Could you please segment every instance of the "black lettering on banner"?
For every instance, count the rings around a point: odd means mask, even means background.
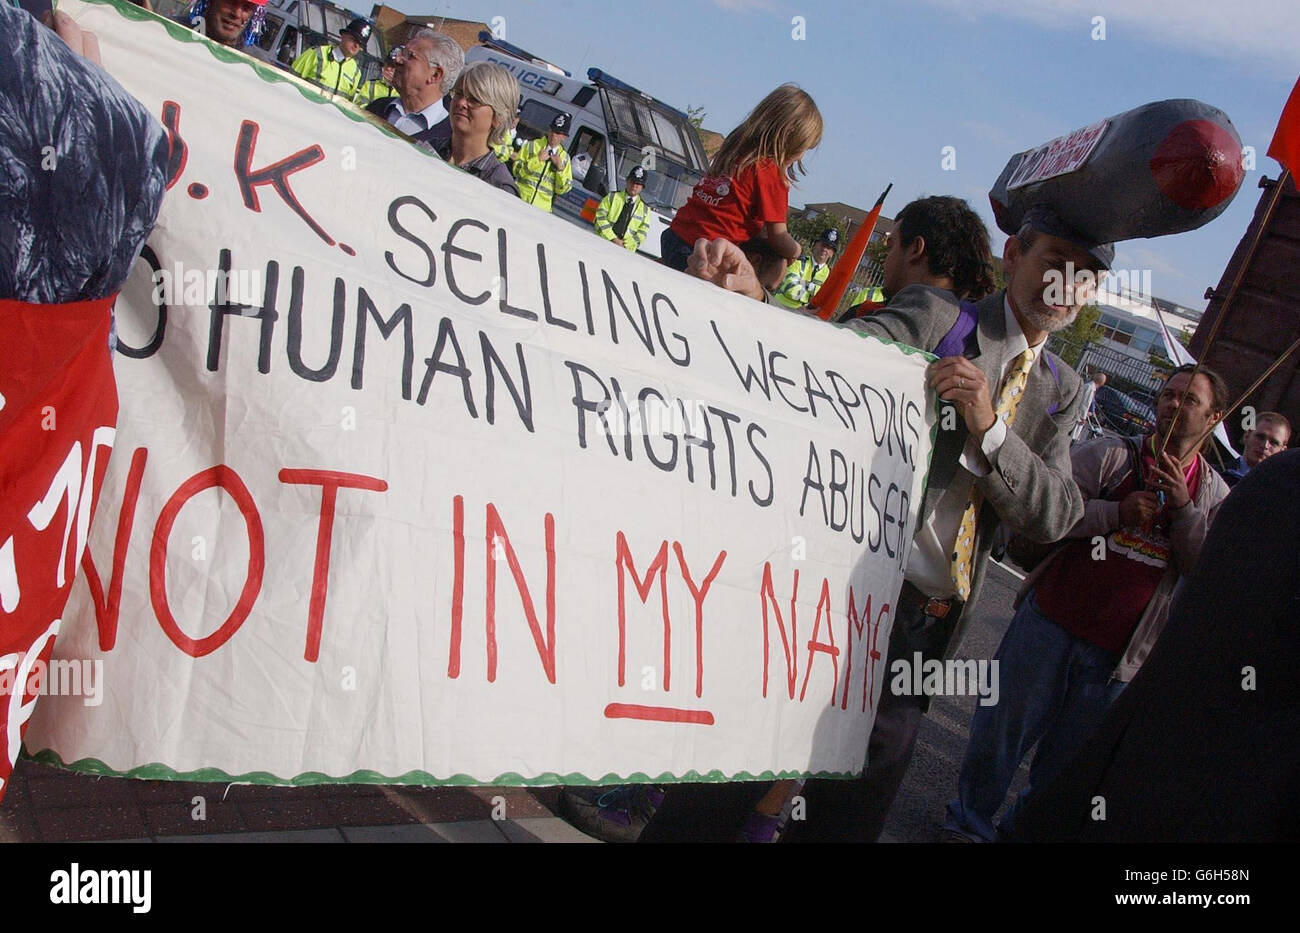
[[[847,524],[849,507],[847,496],[848,486],[848,463],[843,453],[832,447],[830,451],[831,465],[831,474],[828,486],[830,495],[828,527],[837,532],[842,531]],[[843,506],[843,517],[837,521],[837,501]]]
[[[364,288],[358,286],[358,309],[354,343],[354,354],[351,379],[351,385],[354,390],[360,390],[363,385],[363,377],[367,324],[370,319],[374,319],[383,340],[388,340],[400,324],[403,329],[402,397],[406,400],[411,400],[414,350],[413,345],[413,330],[411,306],[406,303],[401,304],[389,319],[384,319]]]
[[[792,386],[796,384],[791,379],[777,374],[775,365],[778,357],[783,360],[788,359],[787,355],[779,351],[773,350],[768,352],[768,369],[770,373],[772,382],[776,385],[777,391],[788,406],[799,412],[808,412],[809,408],[801,407],[789,399],[781,388],[782,383]]]
[[[460,378],[466,408],[471,417],[477,419],[478,415],[473,399],[470,378],[471,372],[465,363],[465,358],[455,334],[451,319],[444,316],[440,322],[439,331],[433,353],[426,360],[426,372],[417,399],[417,404],[424,405],[435,373],[444,372]],[[454,365],[444,363],[440,360],[444,350],[449,344],[457,359]]]
[[[805,360],[803,364],[805,380],[805,390],[809,400],[809,407],[815,418],[817,414],[813,398],[823,398],[830,406],[832,410],[845,426],[850,427],[849,423],[836,406],[833,399],[825,390],[810,365]]]
[[[808,461],[803,482],[804,488],[799,511],[801,518],[805,512],[806,501],[809,491],[816,489],[823,512],[823,522],[829,525],[829,518],[819,456],[814,442],[810,441]]]
[[[157,285],[160,281],[161,266],[154,250],[147,243],[141,250],[140,256],[151,269],[150,280],[154,287],[150,291],[150,299],[157,311],[157,321],[153,335],[143,347],[137,349],[126,344],[118,333],[116,348],[119,353],[131,359],[147,359],[157,352],[164,339],[167,321],[168,307],[164,301],[156,300],[159,298]]]
[[[544,244],[538,242],[537,251],[538,271],[544,318],[547,323],[573,331],[577,331],[577,325],[572,322],[553,317],[549,289],[549,283]]]
[[[624,316],[632,326],[638,337],[653,357],[654,354],[653,343],[650,332],[650,327],[646,314],[646,310],[637,285],[633,283],[634,296],[639,309],[640,327],[632,314],[628,305],[616,287],[609,273],[602,269],[601,273],[604,282],[609,319],[611,340],[617,345],[619,342],[617,332],[617,322],[614,305],[616,300]]]
[[[418,198],[410,195],[397,198],[390,203],[387,214],[387,218],[390,229],[400,237],[417,246],[425,255],[427,263],[427,270],[422,278],[409,274],[398,268],[394,254],[390,251],[385,251],[385,259],[389,267],[399,276],[423,287],[431,287],[436,279],[436,266],[434,253],[428,244],[402,225],[398,218],[398,210],[402,207],[409,205],[415,206],[424,213],[431,223],[436,223],[437,218],[433,211]]]
[[[708,457],[710,476],[710,489],[716,489],[716,474],[714,469],[713,456],[715,447],[712,437],[712,431],[703,405],[699,405],[695,409],[699,420],[703,423],[705,434],[703,438],[695,434],[693,425],[688,432],[684,433],[682,439],[685,446],[685,455],[688,481],[694,484],[694,464],[691,454],[693,448],[703,449]],[[684,402],[678,398],[677,403],[681,409],[684,424],[690,426],[690,420],[687,415]]]
[[[759,425],[755,423],[750,423],[747,429],[747,439],[751,449],[763,466],[768,480],[768,490],[765,497],[760,497],[756,494],[752,479],[748,484],[751,497],[755,503],[761,507],[766,507],[771,505],[774,499],[774,481],[771,467],[767,459],[754,441],[754,434],[757,433],[763,437],[767,437],[766,431]]]
[[[217,293],[210,304],[209,340],[206,364],[208,371],[218,371],[224,334],[224,318],[228,316],[260,318],[258,371],[263,374],[270,373],[271,339],[275,321],[278,316],[276,309],[276,300],[278,288],[278,263],[268,260],[263,305],[256,315],[249,315],[245,313],[249,308],[226,301],[218,302],[217,298],[228,296],[228,286],[231,267],[231,252],[227,249],[221,249],[218,258],[218,284]],[[295,267],[295,274],[300,278],[302,274],[302,267]]]
[[[835,390],[837,397],[844,409],[844,413],[848,420],[848,424],[851,429],[856,430],[856,424],[851,409],[860,406],[861,402],[858,396],[853,390],[851,385],[842,375],[832,370],[827,370],[827,376]],[[845,398],[842,388],[849,390],[850,398]]]
[[[629,463],[632,459],[631,424],[630,412],[620,385],[616,378],[610,377],[612,401],[618,406],[620,419],[623,426],[624,454]]]
[[[691,358],[689,343],[684,336],[676,332],[671,334],[680,344],[683,355],[680,359],[672,354],[665,341],[658,305],[661,301],[665,304],[675,317],[680,317],[679,313],[668,297],[661,293],[655,293],[651,299],[651,309],[659,344],[671,361],[677,365],[684,367],[689,366]]]
[[[606,440],[613,454],[618,457],[618,450],[613,440],[612,433],[605,415],[611,404],[611,398],[609,390],[594,371],[583,365],[572,361],[565,361],[564,365],[570,369],[574,383],[574,394],[572,401],[577,412],[579,445],[583,449],[587,448],[586,433],[586,414],[590,412],[596,414],[604,428]],[[597,401],[586,398],[582,383],[582,375],[590,377],[601,389],[603,397]]]
[[[316,382],[326,382],[334,375],[341,354],[346,300],[346,285],[342,278],[336,277],[334,288],[334,306],[330,332],[330,349],[326,363],[318,369],[312,369],[303,362],[301,353],[303,308],[304,270],[296,265],[291,279],[290,302],[288,317],[288,356],[291,369],[299,377]]]
[[[679,443],[675,434],[667,431],[661,432],[661,436],[670,442],[671,448],[671,455],[668,460],[661,461],[656,455],[652,446],[649,430],[644,430],[643,439],[647,457],[654,466],[663,471],[670,472],[675,468],[678,455]],[[666,412],[671,410],[664,396],[652,387],[644,387],[639,394],[638,401],[643,425],[651,423],[648,413],[647,399],[652,396],[658,400],[661,408]]]
[[[535,322],[538,318],[536,313],[522,308],[511,306],[508,301],[507,235],[505,228],[498,228],[498,262],[500,287],[499,308],[500,312],[512,315]]]
[[[495,424],[495,382],[494,371],[499,372],[507,390],[513,399],[519,419],[529,432],[534,432],[531,392],[522,344],[518,342],[515,344],[520,373],[518,383],[522,388],[522,396],[518,387],[495,350],[485,332],[480,331],[480,339],[483,358],[486,383],[485,402],[485,414],[488,424]]]
[[[746,371],[742,374],[740,369],[719,331],[715,322],[710,320],[711,327],[719,344],[722,348],[739,380],[747,393],[751,392],[751,385],[758,385],[766,399],[771,400],[771,394],[767,376],[767,369],[764,362],[764,353],[761,341],[756,341],[760,366],[757,374],[747,362]]]
[[[727,447],[730,475],[731,497],[736,497],[738,485],[737,481],[736,458],[734,440],[731,431],[731,425],[740,423],[741,419],[738,415],[718,408],[714,406],[708,406],[708,411],[718,416],[722,421],[727,443]]]
[[[455,246],[454,241],[464,227],[473,227],[485,233],[489,232],[489,227],[477,220],[465,218],[456,221],[448,233],[446,241],[441,248],[444,252],[444,272],[448,288],[457,298],[466,303],[475,306],[485,303],[491,296],[491,291],[487,290],[476,296],[471,296],[461,291],[456,282],[452,269],[452,258],[457,257],[481,263],[483,255]]]
[[[583,300],[588,336],[594,336],[595,332],[594,327],[593,311],[591,301],[589,284],[585,264],[580,260],[578,264],[579,274],[581,282]]]

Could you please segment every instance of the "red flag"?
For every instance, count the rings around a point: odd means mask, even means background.
[[[65,604],[76,576],[115,432],[117,398],[109,346],[111,297],[85,302],[45,306],[0,299],[0,334],[4,335],[3,393],[0,397],[0,799],[4,794],[29,719],[39,695]]]
[[[811,307],[817,311],[817,316],[823,320],[830,319],[848,287],[865,251],[880,214],[883,202],[892,188],[892,182],[881,195],[846,249],[843,255],[831,270],[826,280],[810,303]]]
[[[1284,108],[1267,154],[1275,159],[1294,176],[1300,168],[1300,80],[1298,80]]]

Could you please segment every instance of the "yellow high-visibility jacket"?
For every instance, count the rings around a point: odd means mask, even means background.
[[[317,82],[324,90],[355,101],[363,81],[360,67],[354,58],[347,58],[340,63],[335,60],[332,45],[326,44],[305,51],[295,59],[291,67],[292,71],[305,79]]]
[[[546,137],[540,137],[524,144],[519,151],[518,157],[513,164],[513,174],[517,180],[521,199],[547,212],[551,212],[554,197],[569,192],[572,187],[571,161],[567,152],[561,147],[559,151],[563,163],[558,170],[546,155],[548,144]]]
[[[624,190],[608,193],[601,201],[595,215],[594,226],[597,233],[611,242],[615,239],[614,225],[621,217],[626,205],[627,196]],[[632,213],[623,237],[623,245],[627,250],[635,252],[645,240],[649,229],[649,209],[644,200],[638,197],[632,208]]]
[[[829,264],[817,265],[811,257],[805,256],[797,260],[790,265],[784,278],[773,295],[781,305],[793,309],[802,308],[811,301],[827,278],[829,271]]]
[[[376,78],[362,84],[358,89],[353,99],[357,103],[364,106],[374,101],[397,95],[396,90],[379,78]]]

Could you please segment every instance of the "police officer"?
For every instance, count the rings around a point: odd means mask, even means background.
[[[569,192],[572,187],[571,159],[563,146],[571,120],[568,114],[560,113],[553,119],[548,135],[526,142],[520,149],[514,161],[513,172],[518,181],[521,199],[547,212],[551,212],[554,197]]]
[[[644,187],[647,171],[638,164],[627,176],[625,190],[609,193],[601,201],[596,212],[594,224],[596,233],[633,253],[637,251],[645,239],[649,229],[648,206],[639,196]]]
[[[356,55],[365,45],[371,34],[372,26],[366,19],[356,18],[341,31],[338,47],[327,43],[305,51],[294,61],[291,67],[293,72],[335,94],[351,100],[357,99],[362,83],[361,69],[356,60]]]
[[[817,293],[829,274],[829,263],[839,246],[839,232],[832,227],[822,233],[814,245],[810,256],[804,256],[792,263],[774,294],[775,299],[786,308],[799,309],[808,304]]]

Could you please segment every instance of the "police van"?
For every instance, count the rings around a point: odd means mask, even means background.
[[[648,172],[642,196],[650,209],[650,229],[640,251],[656,258],[660,252],[660,234],[707,171],[708,161],[698,134],[686,114],[596,68],[588,69],[586,82],[568,72],[484,31],[479,33],[480,44],[467,52],[465,62],[486,61],[505,66],[520,84],[522,108],[516,134],[526,141],[545,135],[557,113],[566,112],[572,117],[571,131],[565,147],[573,163],[573,186],[570,192],[555,199],[554,211],[590,231],[600,199],[611,190],[620,190],[633,166],[642,165]]]

